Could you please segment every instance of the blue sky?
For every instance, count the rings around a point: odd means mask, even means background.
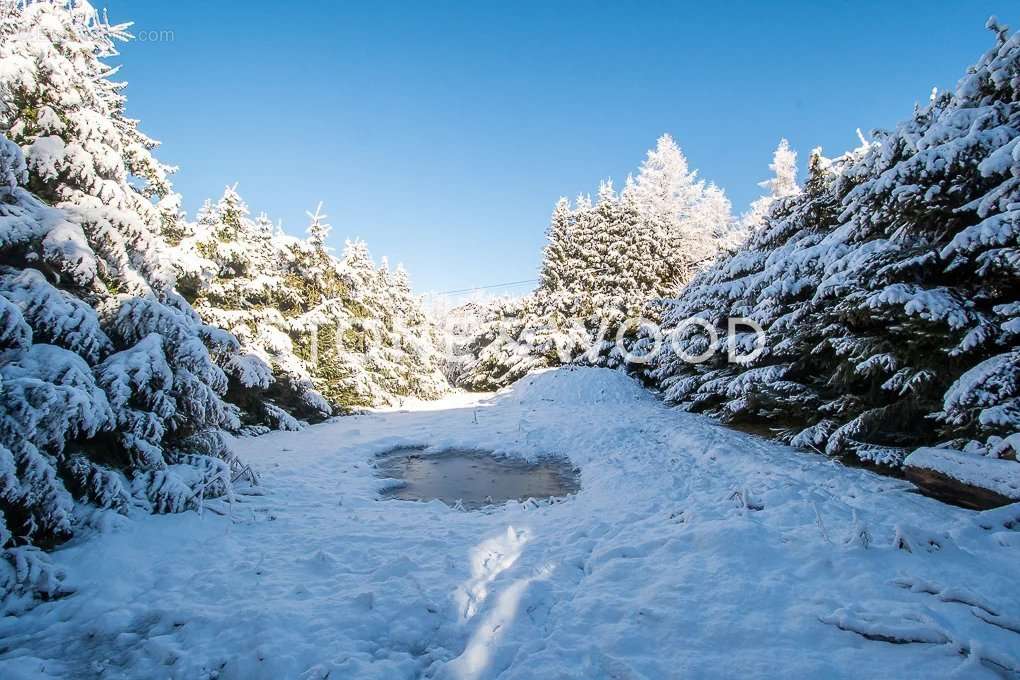
[[[339,251],[346,237],[364,237],[373,254],[406,264],[417,291],[442,291],[532,278],[537,274],[549,214],[558,196],[594,190],[604,176],[622,181],[662,132],[671,132],[702,176],[722,186],[740,211],[757,195],[775,144],[785,135],[805,160],[809,149],[820,144],[831,156],[857,144],[854,129],[892,126],[934,87],[949,88],[994,40],[983,24],[991,13],[1012,26],[1020,16],[1013,3],[1002,1],[793,2],[555,3],[379,3],[314,0],[302,3],[108,0],[111,21],[135,20],[135,33],[149,38],[170,31],[173,39],[138,40],[122,48],[122,78],[128,81],[128,110],[147,134],[163,141],[160,158],[181,168],[175,180],[189,213],[234,181],[254,212],[265,210],[290,233],[303,234],[307,211],[322,199],[334,229],[331,242]]]

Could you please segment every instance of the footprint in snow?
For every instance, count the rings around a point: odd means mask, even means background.
[[[387,563],[372,572],[372,580],[381,581],[396,577],[402,577],[417,570],[417,566],[407,557],[401,557],[393,561]]]
[[[298,561],[307,567],[312,572],[322,575],[329,575],[336,571],[337,559],[329,552],[323,550],[319,550],[309,557]]]

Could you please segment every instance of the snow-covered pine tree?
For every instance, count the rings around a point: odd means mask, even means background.
[[[401,266],[394,275],[386,264],[377,269],[364,241],[347,241],[338,270],[347,283],[350,296],[349,315],[334,347],[346,356],[342,375],[339,385],[351,405],[376,405],[395,402],[401,397],[434,398],[447,388],[440,366],[440,352],[436,345],[438,337],[431,323],[426,320],[420,301],[411,294],[409,279]]]
[[[307,231],[309,244],[316,249],[327,253],[327,248],[326,243],[332,227],[325,221],[328,216],[321,212],[323,204],[320,200],[314,213],[307,212],[310,222]]]
[[[277,233],[267,218],[252,221],[243,200],[229,186],[220,202],[203,207],[189,237],[178,247],[181,286],[205,320],[229,329],[241,340],[243,351],[273,367],[263,394],[256,386],[233,383],[229,395],[244,403],[247,424],[299,428],[301,420],[317,421],[337,410],[392,403],[401,396],[434,397],[447,387],[438,369],[439,354],[435,345],[434,330],[410,290],[406,272],[401,268],[391,275],[387,267],[377,269],[363,241],[349,242],[340,262],[327,251],[326,238],[330,229],[320,206],[310,213],[306,241]]]
[[[425,310],[426,317],[434,324],[438,335],[436,345],[440,351],[440,365],[448,384],[452,385],[461,384],[467,367],[475,362],[475,358],[472,354],[472,343],[476,342],[481,334],[491,309],[502,302],[502,298],[485,295],[483,291],[476,291],[466,299],[430,295]]]
[[[475,358],[465,364],[460,384],[480,390],[505,385],[532,370],[573,360],[618,367],[625,359],[616,342],[619,333],[627,352],[643,341],[637,327],[622,327],[628,319],[657,320],[657,299],[672,296],[695,272],[707,266],[718,253],[731,227],[730,204],[721,190],[698,180],[675,142],[664,134],[643,162],[636,179],[629,178],[618,194],[609,180],[601,183],[595,204],[587,195],[580,195],[572,206],[563,198],[553,208],[538,289],[525,298],[491,308],[477,338],[469,344]]]
[[[646,229],[660,239],[660,265],[662,269],[658,279],[674,292],[684,284],[700,269],[706,266],[719,252],[716,227],[706,228],[699,209],[702,205],[705,185],[689,167],[687,160],[670,135],[663,135],[657,142],[656,148],[649,151],[634,181],[635,198]]]
[[[62,262],[52,249],[63,236],[76,245],[76,261],[85,274],[96,264],[79,226],[67,221],[60,212],[51,209],[24,188],[28,180],[27,168],[19,147],[0,135],[0,253],[6,263],[0,270],[0,486],[0,547],[10,550],[17,545],[70,536],[73,530],[73,500],[57,467],[70,440],[92,438],[111,427],[115,417],[91,367],[112,351],[112,342],[103,330],[96,310],[72,295],[51,285],[41,270],[15,264]],[[16,585],[9,573],[3,573],[0,582],[5,590]]]
[[[316,309],[358,307],[350,292],[350,277],[326,250],[321,219],[311,244],[275,234],[267,219],[252,221],[242,200],[231,187],[217,205],[206,204],[194,225],[185,221],[168,178],[172,170],[153,157],[155,146],[124,113],[123,85],[109,80],[115,72],[103,60],[116,54],[114,40],[127,39],[126,26],[110,26],[85,0],[0,0],[0,376],[0,550],[0,590],[56,591],[59,587],[32,546],[68,538],[88,515],[74,512],[76,499],[123,512],[134,506],[161,512],[182,510],[229,491],[241,468],[221,432],[260,422],[283,428],[300,424],[288,411],[322,418],[331,407],[317,392],[291,340],[297,321]],[[410,335],[409,349],[400,348],[395,361],[402,393],[432,396],[445,385],[434,367],[430,331],[401,273],[379,295],[396,310],[383,343],[389,349]],[[259,315],[271,306],[285,318],[267,324]],[[181,269],[181,293],[176,289],[173,262]],[[193,300],[212,323],[204,323],[188,301]],[[239,331],[242,344],[221,326]]]
[[[61,587],[32,545],[51,545],[72,535],[88,515],[75,513],[75,499],[124,513],[134,506],[156,511],[174,511],[197,505],[200,494],[211,497],[228,492],[236,460],[218,432],[236,425],[236,414],[219,397],[227,385],[223,372],[212,362],[203,334],[222,346],[230,341],[180,309],[163,305],[147,297],[87,295],[89,279],[100,265],[80,225],[45,204],[26,189],[29,174],[18,146],[0,135],[0,239],[0,415],[0,547],[7,562],[0,561],[0,593],[24,591],[53,594]]]
[[[761,227],[769,211],[777,200],[795,196],[802,190],[797,182],[797,153],[791,149],[787,140],[782,138],[773,154],[773,159],[768,168],[774,173],[772,178],[760,182],[759,186],[769,192],[751,203],[749,210],[732,223],[732,228],[722,235],[724,250],[731,252],[742,246],[753,233]]]
[[[563,343],[569,351],[573,349],[568,329],[557,329],[551,320],[554,316],[543,306],[543,297],[536,295],[529,295],[522,298],[501,300],[489,305],[475,337],[466,344],[473,359],[465,367],[458,384],[470,390],[494,390],[512,383],[534,370],[558,364],[563,360],[557,349],[558,330],[567,338]],[[587,336],[581,327],[583,338]]]
[[[289,318],[304,311],[307,305],[294,281],[300,274],[287,269],[289,240],[274,237],[269,219],[250,220],[248,208],[235,186],[227,187],[215,206],[208,200],[199,212],[196,223],[187,229],[190,234],[176,246],[174,261],[178,269],[179,288],[205,322],[229,330],[241,342],[241,351],[231,358],[228,398],[242,407],[242,422],[250,433],[266,428],[294,429],[301,426],[300,420],[318,421],[332,414],[331,406],[315,389],[306,367],[294,354]]]
[[[5,65],[0,85],[5,100],[0,126],[23,150],[31,176],[30,187],[38,196],[72,214],[88,235],[99,258],[98,278],[90,284],[139,295],[162,292],[173,284],[159,257],[163,244],[159,237],[167,221],[177,218],[177,200],[167,178],[172,169],[158,162],[150,152],[158,145],[138,131],[137,122],[124,116],[123,84],[109,80],[115,72],[102,59],[116,55],[115,40],[127,40],[126,25],[110,26],[85,2],[68,3],[50,0],[22,3],[5,0],[0,57]]]
[[[223,400],[228,381],[223,369],[237,356],[238,342],[229,334],[203,323],[174,287],[163,233],[175,233],[180,208],[168,180],[170,170],[151,155],[156,143],[139,133],[136,122],[124,116],[123,86],[108,79],[114,72],[102,60],[115,54],[112,41],[127,37],[123,26],[110,26],[85,2],[0,0],[0,243],[0,316],[3,320],[0,446],[0,509],[5,527],[0,533],[6,556],[21,567],[0,574],[0,590],[56,587],[52,584],[25,583],[24,576],[46,572],[24,568],[32,544],[48,544],[70,536],[81,522],[71,512],[74,498],[121,511],[137,506],[160,512],[194,507],[201,498],[228,492],[232,470],[239,465],[220,432],[239,427],[238,410]]]
[[[575,239],[573,217],[568,199],[562,196],[556,203],[550,222],[540,276],[540,285],[549,290],[568,290],[576,274],[570,271],[575,264],[577,243]]]
[[[577,296],[584,301],[582,321],[587,332],[584,343],[576,349],[575,356],[587,362],[604,363],[614,366],[619,364],[619,358],[615,352],[615,342],[619,328],[626,320],[643,314],[646,302],[658,296],[657,287],[663,283],[656,276],[658,262],[642,246],[655,243],[642,237],[646,232],[640,220],[640,211],[632,214],[626,211],[639,208],[632,196],[618,196],[609,180],[600,185],[596,204],[590,263],[591,272],[583,290],[577,291]],[[560,326],[565,321],[558,319]]]
[[[859,148],[831,162],[813,153],[804,193],[776,202],[745,248],[700,275],[672,305],[667,317],[672,326],[696,315],[724,328],[727,316],[750,316],[766,329],[767,351],[750,364],[728,364],[723,357],[693,366],[667,350],[654,373],[670,400],[732,420],[769,422],[791,443],[896,468],[913,446],[934,443],[997,457],[1014,457],[1020,437],[1018,354],[1020,253],[1017,206],[1020,168],[1015,151],[1020,137],[1020,39],[992,21],[997,43],[962,79],[954,92],[940,95],[890,132],[877,132]],[[679,342],[694,355],[705,345],[699,333],[685,332]]]
[[[584,290],[593,290],[597,282],[601,267],[594,247],[598,218],[595,206],[589,194],[580,194],[575,198],[573,212],[573,233],[574,245],[572,251],[574,259],[568,266],[571,271],[568,279],[569,283],[563,290],[568,291],[578,307],[575,313],[583,317],[587,313],[582,306],[588,302],[582,299]]]
[[[394,315],[390,325],[391,342],[400,348],[402,355],[399,359],[408,387],[407,395],[422,398],[436,398],[449,390],[449,384],[442,369],[446,351],[439,330],[426,314],[421,297],[413,295],[409,273],[402,264],[398,264],[389,277],[389,290],[393,300]]]

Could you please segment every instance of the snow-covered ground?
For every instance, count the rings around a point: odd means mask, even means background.
[[[63,547],[54,553],[76,594],[0,621],[0,678],[452,678],[945,677],[1011,677],[1020,670],[1020,504],[978,514],[913,494],[909,485],[722,428],[697,416],[672,411],[620,373],[599,369],[563,369],[530,376],[505,394],[482,397],[464,395],[414,408],[349,417],[300,431],[237,441],[238,451],[262,474],[261,496],[241,496],[224,516],[211,512],[117,520],[108,531]],[[489,449],[516,456],[567,455],[582,471],[582,491],[563,503],[511,504],[485,512],[460,512],[440,504],[376,500],[384,482],[372,475],[371,457],[399,444]]]

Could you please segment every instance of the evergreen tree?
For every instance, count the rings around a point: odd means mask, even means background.
[[[686,159],[670,135],[662,135],[641,166],[634,183],[635,196],[643,219],[643,225],[660,240],[660,266],[662,270],[658,278],[674,290],[688,281],[695,272],[709,263],[719,250],[714,226],[707,230],[699,213],[706,185],[696,178],[697,173],[690,170]]]
[[[71,536],[90,515],[76,512],[76,501],[119,512],[140,508],[158,512],[180,511],[231,492],[233,480],[252,475],[231,452],[223,431],[262,432],[266,425],[288,428],[331,413],[331,405],[314,387],[331,384],[307,360],[309,325],[326,319],[326,335],[348,327],[353,316],[377,331],[379,354],[393,365],[393,378],[374,371],[374,353],[360,379],[369,382],[371,399],[397,395],[435,396],[446,386],[437,367],[431,332],[404,274],[377,274],[369,261],[374,287],[352,293],[355,277],[325,251],[326,226],[320,209],[314,216],[310,244],[275,233],[265,216],[253,221],[234,186],[215,204],[206,202],[194,224],[186,221],[168,178],[172,170],[153,156],[157,143],[144,136],[124,113],[123,85],[109,80],[115,72],[103,60],[116,55],[113,42],[129,38],[123,26],[109,26],[87,2],[0,0],[0,385],[0,557],[0,595],[16,589],[56,594],[61,586],[34,545],[50,545]],[[337,366],[358,366],[346,344],[334,343],[342,349]]]
[[[167,179],[172,169],[156,160],[151,152],[158,144],[138,131],[137,122],[124,116],[124,84],[109,80],[112,71],[102,60],[116,55],[115,41],[127,39],[126,25],[110,26],[86,3],[70,4],[53,0],[11,5],[2,17],[0,56],[6,66],[0,87],[7,105],[0,114],[0,129],[22,147],[30,174],[30,188],[43,199],[67,211],[81,224],[98,258],[98,277],[88,284],[138,295],[171,295],[172,277],[164,267],[162,231],[173,231],[179,200]]]
[[[230,386],[228,397],[243,406],[243,422],[248,432],[257,433],[269,428],[297,429],[301,420],[318,421],[331,414],[332,408],[316,390],[306,368],[293,355],[294,346],[287,318],[303,311],[304,302],[287,269],[289,240],[273,238],[269,219],[250,220],[248,207],[234,186],[227,187],[217,204],[206,201],[187,237],[176,247],[179,287],[205,322],[227,329],[239,339],[242,351],[229,362]]]
[[[743,244],[751,234],[759,228],[770,210],[777,200],[797,196],[801,190],[796,180],[797,170],[797,153],[790,148],[787,140],[783,137],[774,152],[772,164],[768,165],[774,176],[759,183],[760,187],[767,189],[769,193],[756,199],[751,205],[749,211],[738,220],[733,231],[727,236],[727,249],[732,250]]]
[[[1020,102],[1015,85],[1020,75],[1020,41],[993,22],[998,44],[968,71],[953,93],[942,93],[891,132],[876,132],[856,150],[830,162],[814,151],[804,191],[776,201],[745,248],[697,277],[672,306],[666,317],[671,326],[696,315],[724,328],[728,316],[749,316],[766,329],[766,350],[752,363],[727,363],[723,356],[694,366],[667,349],[653,374],[671,401],[730,420],[770,423],[787,442],[879,465],[897,467],[913,446],[935,444],[998,457],[1015,457],[1020,427],[1018,382],[1020,261],[1016,210],[1020,172],[1013,152],[1020,135]],[[703,334],[687,331],[677,335],[678,344],[693,355],[706,345]]]
[[[306,212],[311,221],[307,229],[308,241],[313,248],[326,252],[326,243],[331,227],[325,220],[328,216],[322,213],[322,202],[320,201],[314,214],[310,212]]]
[[[558,201],[551,217],[538,289],[530,297],[492,307],[471,346],[474,358],[463,366],[462,384],[475,388],[502,386],[531,370],[572,361],[581,361],[616,367],[624,364],[625,353],[616,345],[619,334],[627,351],[643,342],[636,327],[621,328],[628,319],[657,320],[657,300],[675,295],[680,286],[715,257],[731,228],[730,204],[720,189],[697,180],[673,139],[664,134],[643,163],[636,179],[628,177],[623,190],[617,194],[611,181],[601,182],[595,204],[587,195],[578,196],[572,208],[565,198]]]
[[[561,197],[555,206],[547,233],[548,242],[544,250],[544,255],[540,277],[540,285],[547,290],[566,290],[575,277],[571,270],[576,258],[575,249],[577,245],[575,240],[573,218],[568,199]]]
[[[726,252],[732,249],[732,236],[736,229],[737,220],[732,219],[732,205],[722,189],[711,183],[706,186],[697,207],[696,218],[700,223],[699,232],[710,232],[716,252],[712,256],[717,258],[720,252]],[[669,291],[663,297],[675,295],[678,291]]]
[[[166,512],[197,506],[201,498],[229,492],[230,479],[243,469],[220,432],[239,428],[239,409],[223,400],[229,382],[223,370],[238,358],[238,340],[222,330],[204,324],[175,289],[165,238],[179,236],[180,205],[168,179],[171,170],[152,155],[157,144],[138,131],[137,122],[124,116],[123,85],[109,80],[114,71],[103,60],[116,54],[113,41],[128,38],[123,26],[109,26],[87,3],[41,0],[32,3],[4,2],[0,18],[0,121],[3,188],[0,198],[0,294],[8,339],[0,367],[4,381],[0,445],[9,464],[0,498],[6,529],[0,533],[10,556],[28,544],[60,540],[72,534],[78,525],[70,514],[71,498],[122,511],[135,506]],[[18,586],[8,578],[2,587]]]
[[[245,424],[256,429],[263,426],[297,428],[305,421],[317,421],[339,410],[393,403],[405,396],[434,397],[446,388],[438,368],[439,356],[431,324],[425,319],[402,268],[390,275],[387,267],[377,269],[363,241],[348,242],[341,262],[328,253],[324,243],[328,230],[321,202],[310,218],[307,241],[272,232],[272,223],[264,217],[254,221],[233,186],[216,205],[202,209],[192,237],[181,242],[177,259],[182,289],[189,290],[194,305],[205,320],[229,329],[241,340],[243,352],[273,369],[261,384],[232,380],[230,394],[245,405]]]
[[[80,517],[73,512],[75,499],[123,513],[136,506],[160,512],[196,507],[200,498],[229,493],[231,480],[242,468],[218,432],[238,427],[236,410],[221,400],[228,380],[210,355],[210,347],[236,348],[236,341],[224,332],[200,324],[187,306],[171,307],[148,297],[121,295],[93,296],[94,287],[73,285],[75,281],[89,283],[101,265],[80,225],[26,190],[30,174],[17,146],[0,135],[0,173],[7,181],[0,191],[0,331],[0,534],[2,555],[14,564],[34,564],[32,570],[0,568],[0,590],[59,591],[60,585],[31,546],[69,538],[80,526]]]

